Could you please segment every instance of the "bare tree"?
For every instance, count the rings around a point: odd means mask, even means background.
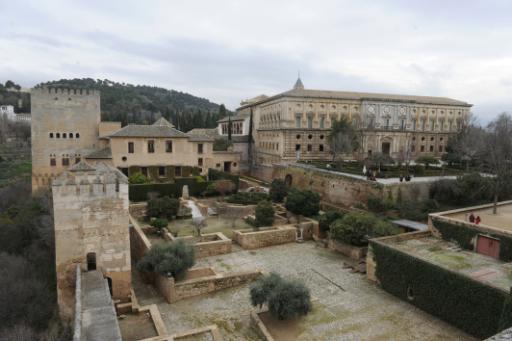
[[[331,125],[331,131],[328,136],[328,140],[330,145],[330,149],[333,157],[332,160],[334,162],[338,154],[352,153],[356,151],[359,147],[360,143],[360,137],[357,130],[347,117],[342,116],[339,120],[333,121]]]
[[[483,149],[483,156],[487,164],[491,169],[492,173],[495,175],[493,192],[494,200],[493,214],[497,214],[497,204],[499,196],[504,190],[510,188],[511,184],[512,168],[512,117],[507,113],[502,113],[493,121],[487,126]]]

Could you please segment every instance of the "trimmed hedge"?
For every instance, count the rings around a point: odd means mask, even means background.
[[[140,184],[129,184],[129,197],[130,201],[144,201],[148,200],[148,193],[153,192],[159,193],[159,197],[167,196],[177,198],[181,197],[182,193],[182,189],[184,185],[188,185],[189,189],[189,194],[192,196],[197,196],[206,191],[209,182],[197,182],[195,178],[176,178],[176,183],[162,183]]]
[[[512,306],[509,294],[503,291],[467,277],[440,267],[426,261],[414,257],[374,241],[370,241],[376,263],[376,275],[383,289],[429,313],[436,316],[478,338],[487,338],[512,325]]]
[[[220,171],[210,168],[208,171],[208,179],[209,181],[220,180],[231,180],[235,185],[237,191],[239,188],[239,177],[240,176],[229,173],[221,171]]]
[[[246,205],[253,205],[257,204],[261,201],[265,200],[269,200],[269,198],[268,194],[261,192],[238,192],[236,193],[231,195],[224,200],[229,203],[230,203]]]
[[[460,247],[469,250],[474,250],[474,245],[472,241],[478,234],[482,234],[482,231],[468,224],[469,225],[462,226],[438,220],[434,217],[432,217],[432,222],[434,226],[440,233],[443,239],[449,241],[456,241]],[[500,240],[500,252],[499,257],[501,261],[508,262],[512,261],[512,238],[501,234],[493,233],[484,233],[487,235]]]

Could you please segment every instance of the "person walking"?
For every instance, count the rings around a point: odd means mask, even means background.
[[[469,217],[469,222],[474,223],[475,221],[475,217],[473,213],[471,213]]]
[[[476,225],[480,224],[481,220],[480,216],[477,216],[475,219],[475,224],[478,224]]]

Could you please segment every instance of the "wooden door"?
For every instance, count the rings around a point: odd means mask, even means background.
[[[494,258],[499,259],[500,246],[500,242],[499,239],[481,235],[478,235],[477,244],[477,253],[478,253],[489,256]]]

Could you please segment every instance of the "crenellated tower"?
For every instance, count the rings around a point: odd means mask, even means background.
[[[32,187],[33,191],[50,185],[52,179],[79,161],[88,153],[95,149],[98,145],[98,128],[100,121],[100,92],[95,90],[45,87],[33,88],[31,93],[32,139]]]
[[[74,298],[75,272],[76,264],[80,265],[83,271],[94,270],[100,270],[108,280],[112,296],[116,300],[129,301],[131,286],[131,272],[128,209],[129,203],[127,178],[118,170],[103,163],[92,166],[82,160],[57,177],[52,184],[53,204],[54,212],[55,250],[57,281],[58,301],[61,317],[68,318],[72,316]]]

